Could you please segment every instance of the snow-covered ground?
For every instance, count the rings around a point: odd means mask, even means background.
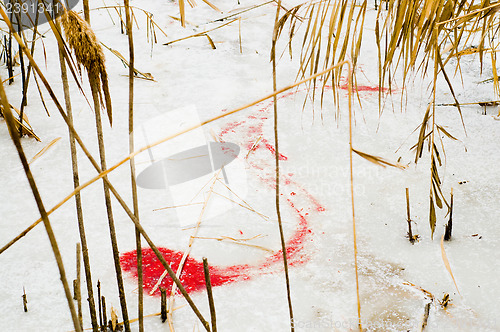
[[[401,105],[401,90],[396,88],[387,100],[381,117],[378,110],[376,48],[373,32],[376,11],[369,9],[359,68],[361,106],[355,102],[354,148],[409,166],[405,170],[382,168],[355,156],[354,176],[362,319],[364,327],[371,331],[419,331],[425,307],[431,292],[436,298],[430,309],[427,331],[500,331],[498,301],[500,290],[496,282],[500,268],[499,187],[500,169],[498,110],[490,108],[484,116],[480,106],[462,107],[467,136],[455,107],[437,107],[436,121],[459,140],[443,137],[447,160],[441,170],[445,195],[454,190],[453,241],[444,244],[460,295],[442,261],[440,240],[447,219],[440,210],[433,241],[428,227],[429,159],[426,153],[416,166],[411,148],[417,142],[419,125],[429,102],[427,84],[416,78],[407,91],[407,100]],[[350,197],[347,96],[345,89],[340,91],[340,119],[328,98],[322,109],[318,101],[304,105],[305,89],[301,87],[281,96],[278,101],[281,166],[282,211],[286,238],[290,249],[290,282],[297,331],[356,331],[357,310]],[[183,122],[182,110],[200,122],[256,100],[272,91],[272,70],[269,58],[276,5],[270,3],[241,15],[241,53],[238,21],[209,33],[217,48],[213,51],[206,37],[191,38],[165,47],[161,44],[221,25],[211,22],[259,3],[216,2],[223,15],[200,2],[196,8],[187,10],[187,26],[184,30],[171,16],[178,16],[178,4],[169,1],[135,0],[130,4],[153,13],[155,21],[169,37],[156,30],[157,45],[147,41],[146,15],[135,9],[134,38],[137,70],[154,75],[155,81],[135,80],[135,119],[137,128],[152,130],[151,122],[173,113]],[[243,178],[230,179],[235,174],[244,174],[245,183],[233,188],[241,194],[229,208],[208,212],[202,220],[190,256],[199,262],[205,255],[213,267],[240,273],[236,281],[213,288],[219,331],[289,331],[289,319],[277,221],[274,205],[273,103],[269,100],[204,126],[198,133],[211,142],[215,137],[238,145],[241,150],[233,170],[228,166],[229,181],[219,181],[216,191]],[[0,256],[0,331],[71,331],[73,326],[48,238],[41,224]],[[33,129],[43,142],[24,137],[22,141],[28,160],[55,138],[63,138],[30,166],[48,210],[73,190],[68,131],[46,92],[42,89],[51,117],[44,113],[35,84],[31,79],[26,111]],[[0,242],[2,246],[40,217],[6,125],[0,126]],[[81,192],[94,284],[99,280],[108,305],[120,310],[101,183],[95,183]],[[182,219],[186,209],[200,209],[201,204],[175,209],[155,210],[174,205],[175,192],[138,188],[141,223],[157,246],[178,252],[185,251],[194,229],[183,227],[194,223]],[[113,128],[104,123],[108,167],[128,156],[128,69],[110,52],[105,50],[114,114]],[[79,240],[74,203],[72,199],[50,216],[70,281],[75,278],[75,245]],[[477,83],[492,76],[487,66],[481,75],[478,59],[472,56],[462,68],[464,87],[458,77],[454,78],[460,103],[497,99],[491,85]],[[91,23],[100,42],[128,57],[127,37],[121,33],[115,10],[92,10]],[[71,86],[75,127],[94,157],[98,156],[94,114],[73,82]],[[63,101],[56,42],[49,31],[39,45],[34,55],[58,96]],[[135,232],[132,224],[115,199],[113,203],[120,253],[135,250]],[[177,331],[203,330],[200,323],[181,297],[177,295],[174,322]],[[278,65],[278,86],[290,85],[296,77],[298,57],[290,61],[287,50]],[[108,176],[130,206],[130,171],[126,164]],[[137,317],[137,285],[132,273],[124,272],[130,319]],[[412,246],[405,237],[407,231],[405,188],[410,188],[412,230],[421,240]],[[80,177],[83,182],[95,176],[95,171],[83,154],[79,153]],[[6,87],[10,104],[20,105],[21,80],[17,77],[14,84]],[[160,297],[145,295],[145,315],[160,312]],[[209,318],[207,297],[203,290],[191,294],[197,306]],[[146,331],[169,331],[158,317],[145,318]],[[436,102],[449,103],[453,101],[443,80]],[[224,237],[249,240],[251,247],[213,239]],[[169,146],[199,146],[184,135]],[[438,303],[449,292],[451,303],[445,310]],[[24,313],[22,303],[23,286],[26,290],[29,311]],[[90,327],[88,308],[84,299],[84,327]],[[211,174],[192,184],[202,186],[213,179]],[[90,2],[94,8],[115,2]],[[151,137],[168,135],[155,129]],[[295,43],[295,56],[300,54],[300,43]],[[83,85],[90,99],[90,90],[85,79]],[[7,69],[1,68],[2,79],[7,78]],[[146,168],[138,161],[138,171]]]

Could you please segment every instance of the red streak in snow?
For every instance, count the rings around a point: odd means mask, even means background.
[[[250,279],[253,274],[266,272],[262,270],[267,270],[283,260],[283,256],[282,251],[280,250],[266,258],[265,261],[257,265],[236,265],[227,267],[209,266],[212,286],[219,286],[239,281]],[[289,198],[287,201],[298,217],[299,221],[298,226],[291,237],[286,244],[287,257],[289,266],[296,266],[304,263],[309,259],[303,250],[306,238],[312,232],[308,227],[308,223],[304,215],[298,210]],[[205,289],[205,285],[203,268],[203,264],[197,260],[188,256],[179,279],[188,293],[200,291]],[[157,283],[164,271],[162,264],[156,256],[151,248],[142,249],[143,261],[143,280],[144,290],[149,293]],[[131,274],[137,279],[137,263],[136,250],[121,254],[120,260],[123,270]],[[184,253],[166,248],[159,247],[158,249],[169,264],[174,272],[176,272],[183,254]],[[173,280],[167,275],[159,285],[168,290],[172,288]],[[158,288],[153,295],[159,295],[160,292]]]
[[[180,276],[180,280],[188,293],[199,291],[205,288],[203,267],[202,263],[188,256],[185,263],[183,270]],[[150,248],[142,249],[144,276],[144,289],[149,293],[153,288],[165,270],[153,251]],[[226,268],[210,267],[210,273],[212,286],[218,286],[239,280],[249,279],[244,272],[248,268],[245,264]],[[123,269],[137,278],[136,254],[135,250],[121,255],[120,261]],[[175,273],[183,254],[182,252],[171,250],[167,248],[158,248],[162,255],[169,264]],[[162,280],[160,286],[170,290],[174,281],[168,276]],[[159,296],[159,288],[154,294]]]
[[[305,242],[312,230],[310,229],[306,218],[311,210],[321,212],[326,210],[308,191],[291,179],[293,172],[283,175],[282,186],[292,186],[291,196],[295,199],[300,199],[301,195],[296,194],[298,190],[311,205],[297,208],[291,198],[286,198],[287,202],[297,218],[298,222],[297,227],[285,245],[289,267],[305,263],[309,258],[304,250]],[[271,115],[271,108],[273,101],[248,116],[246,120],[227,123],[222,129],[219,136],[221,137],[237,133],[237,139],[243,138],[245,142],[238,142],[242,147],[246,147],[247,153],[252,147],[254,150],[267,149],[274,157],[275,149],[263,136],[263,125],[268,116],[262,116],[258,112]],[[279,268],[284,254],[279,250],[259,264],[253,265],[237,265],[226,267],[210,266],[210,272],[212,286],[219,286],[238,281],[251,279],[252,275],[265,273],[265,270],[275,266]],[[203,290],[205,286],[203,268],[203,264],[197,260],[188,256],[179,279],[188,293]],[[142,249],[144,273],[144,289],[150,293],[164,271],[163,267],[153,251],[149,249]],[[273,159],[269,156],[270,160],[262,159],[255,161],[250,160],[249,165],[253,168],[260,171],[257,176],[271,189],[275,188],[274,172],[264,172],[273,169]],[[123,269],[137,278],[136,255],[135,250],[121,255],[120,261]],[[158,248],[175,273],[184,253],[166,248]],[[357,86],[358,91],[379,92],[379,86]],[[167,289],[172,289],[172,279],[168,276],[161,281],[161,286]],[[289,97],[300,91],[307,91],[303,89],[289,92],[278,97],[278,99]],[[279,159],[287,162],[288,158],[281,153]],[[347,82],[339,87],[347,90]],[[261,137],[259,144],[253,145]],[[230,136],[229,142],[234,139]],[[244,233],[239,229],[240,235]],[[155,294],[159,294],[159,289]]]
[[[275,154],[275,148],[271,144],[270,145],[266,139],[262,139],[262,143],[264,143],[265,147],[271,152],[274,157]],[[279,156],[279,160],[288,160],[288,158],[282,154],[280,152]]]
[[[244,121],[239,122],[235,121],[236,122],[229,123],[227,124],[225,129],[222,132],[221,130],[220,136],[224,135],[231,131],[232,132],[234,132],[234,130],[237,126],[238,127],[244,123],[246,122]]]

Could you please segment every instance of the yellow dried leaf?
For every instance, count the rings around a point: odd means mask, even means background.
[[[430,199],[430,205],[429,220],[431,231],[431,239],[433,239],[433,235],[435,230],[436,222],[436,216],[434,204],[432,196],[432,194],[431,192]]]
[[[43,148],[30,160],[29,164],[31,164],[32,163],[42,155],[55,144],[62,138],[60,137],[57,138],[53,140]]]
[[[461,295],[457,285],[453,274],[444,248],[444,234],[441,238],[441,252],[443,261],[445,266],[453,281],[458,293]]]
[[[406,167],[405,166],[398,163],[393,163],[386,160],[380,157],[371,155],[357,150],[353,148],[352,151],[359,155],[361,157],[379,166],[385,167],[386,166],[390,166],[395,167],[401,169],[405,169]]]
[[[111,317],[112,329],[114,332],[118,323],[118,317],[116,311],[112,306],[111,309]]]

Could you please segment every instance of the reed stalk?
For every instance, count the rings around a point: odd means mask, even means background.
[[[97,332],[99,328],[97,321],[95,302],[93,288],[91,269],[85,230],[83,212],[80,191],[75,196],[75,202],[77,215],[77,219],[84,266],[84,272],[85,274],[89,309],[92,328],[93,332]],[[68,79],[67,70],[62,49],[59,43],[59,56],[65,103],[68,120],[73,125],[73,118]],[[73,132],[69,131],[70,148],[71,154],[74,188],[78,188],[80,184],[77,153],[75,139]],[[60,17],[56,21],[56,26],[60,32]]]
[[[205,282],[207,290],[207,294],[208,298],[211,317],[211,325],[212,329],[211,332],[217,332],[216,321],[216,314],[213,296],[211,283],[210,274],[208,263],[208,261],[206,257],[204,257],[203,260],[204,274],[205,278]]]
[[[129,0],[124,0],[126,25],[129,47],[129,153],[134,152],[134,78],[135,74],[134,70],[135,66],[134,45],[133,41],[132,20],[130,12],[131,11],[130,7]],[[139,332],[144,332],[144,322],[143,297],[144,299],[143,284],[142,253],[141,236],[139,231],[136,227],[135,231],[138,284],[138,312]],[[134,214],[139,221],[139,211],[135,168],[134,157],[130,161],[131,183],[132,197]]]
[[[19,56],[21,72],[22,88],[22,95],[23,95],[20,107],[19,121],[20,123],[18,131],[19,132],[19,136],[22,137],[23,131],[22,125],[24,110],[24,106],[25,106],[28,87],[26,76],[26,73],[24,65],[24,57],[20,55],[22,55],[22,51],[20,46],[19,45],[19,50],[20,58]],[[18,14],[17,12],[16,17],[18,29],[18,34],[21,35],[21,29],[22,23],[19,12]]]
[[[81,259],[80,261],[81,253],[81,247],[80,243],[77,243],[76,248],[76,278],[75,297],[76,301],[77,299],[78,316],[79,322],[83,330],[83,315],[82,311],[81,292]]]
[[[274,133],[275,155],[275,204],[278,222],[279,230],[283,259],[287,297],[291,332],[295,331],[291,292],[288,267],[286,245],[283,229],[280,208],[280,183],[279,160],[278,119],[278,102],[277,95],[273,95],[274,119]],[[277,6],[272,44],[271,55],[273,78],[273,91],[277,91],[276,64],[276,44],[278,37],[279,19],[281,4],[281,0],[278,0]]]
[[[357,256],[358,255],[357,246],[356,222],[355,213],[354,185],[353,166],[353,155],[354,151],[353,147],[352,130],[353,123],[352,98],[352,91],[353,85],[352,76],[353,78],[352,71],[353,69],[350,61],[344,61],[349,65],[348,82],[348,94],[349,116],[349,158],[350,180],[350,188],[351,200],[352,216],[353,238],[354,263],[355,265],[356,291],[357,304],[358,326],[359,331],[362,332],[363,330],[362,326],[361,313],[361,306],[359,290],[358,261]]]
[[[26,80],[24,81],[23,88],[23,97],[21,102],[19,122],[22,124],[23,118],[24,109],[27,104],[27,92],[29,84],[30,76],[32,69],[31,64],[29,64],[27,70]],[[36,14],[33,31],[33,36],[31,44],[31,55],[33,56],[35,48],[35,45],[37,33],[39,14],[37,10]],[[22,126],[20,126],[19,132],[21,137],[22,135]],[[22,54],[21,46],[19,49],[20,51],[20,55],[23,55]],[[20,56],[20,59],[24,57]]]
[[[102,49],[90,26],[90,22],[82,20],[77,14],[72,11],[67,11],[64,15],[63,22],[66,38],[70,47],[74,50],[77,62],[82,64],[87,71],[89,79],[94,106],[99,153],[101,164],[101,169],[106,170],[106,162],[104,138],[101,115],[101,101],[104,97],[110,123],[112,123],[111,102],[107,85],[107,76],[104,63],[105,61]],[[122,272],[119,257],[119,253],[111,201],[111,197],[107,183],[103,181],[104,196],[114,263],[119,296],[125,331],[130,332],[130,324],[128,318],[128,312],[123,282]],[[88,14],[84,15],[89,18]]]
[[[83,0],[84,15],[85,21],[87,21],[90,25],[90,13],[89,4],[89,0]]]
[[[124,323],[125,332],[130,332],[130,324],[128,318],[128,312],[123,282],[122,272],[120,263],[118,245],[111,202],[111,198],[108,183],[103,182],[104,193],[106,210],[108,218],[108,223],[112,248],[114,264],[120,301]],[[89,75],[90,82],[94,104],[95,115],[98,140],[98,144],[102,170],[106,170],[107,167],[106,162],[104,141],[100,111],[100,105],[98,93],[95,87],[96,78]]]

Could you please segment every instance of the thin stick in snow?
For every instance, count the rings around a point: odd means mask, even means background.
[[[162,287],[160,287],[161,297],[161,317],[163,324],[167,319],[167,312],[166,289]]]
[[[409,188],[406,188],[406,195],[407,213],[408,232],[408,237],[411,244],[414,244],[415,240],[414,236],[413,238],[411,223],[410,211],[409,192]]]
[[[108,330],[107,327],[108,326],[107,315],[106,303],[105,296],[101,296],[101,298],[100,299],[103,311],[103,324],[101,328],[104,332]]]
[[[100,281],[98,280],[97,284],[98,296],[98,300],[99,318],[99,325],[101,328],[102,331],[103,323],[102,309],[101,294]]]
[[[355,209],[354,191],[353,168],[353,153],[352,126],[353,119],[352,118],[352,89],[353,85],[352,78],[352,64],[348,59],[343,63],[347,63],[349,67],[348,76],[348,95],[349,117],[349,156],[350,178],[350,190],[351,198],[352,216],[353,238],[354,259],[355,267],[356,288],[357,304],[358,324],[358,328],[360,332],[362,331],[361,308],[359,290],[358,264],[357,257],[357,239],[356,232]]]
[[[211,332],[217,332],[216,323],[216,314],[213,296],[212,291],[212,287],[210,278],[210,274],[209,270],[208,261],[206,257],[204,257],[203,260],[204,273],[208,299],[211,317],[211,325],[212,329]]]
[[[83,330],[83,318],[82,311],[81,290],[81,263],[80,259],[81,255],[81,247],[80,243],[76,243],[76,264],[75,295],[75,299],[77,302],[78,316],[80,324]]]
[[[431,302],[428,302],[425,307],[424,314],[422,321],[420,332],[424,331],[425,327],[427,326],[428,320],[431,304]]]
[[[28,301],[27,300],[26,291],[25,293],[25,289],[23,286],[23,296],[22,294],[23,304],[24,312],[28,312],[27,303]]]

